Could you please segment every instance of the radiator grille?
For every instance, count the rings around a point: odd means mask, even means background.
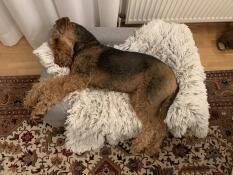
[[[126,24],[139,24],[147,22],[153,19],[162,19],[166,21],[183,22],[216,22],[233,21],[233,0],[128,0],[127,10],[126,15]]]

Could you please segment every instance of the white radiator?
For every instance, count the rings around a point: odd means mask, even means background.
[[[126,24],[141,24],[149,21],[153,19],[162,19],[166,21],[183,22],[189,23],[194,22],[216,22],[233,21],[233,0],[128,0],[127,8],[126,13]]]

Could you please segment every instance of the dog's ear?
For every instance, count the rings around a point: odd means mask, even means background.
[[[58,45],[54,48],[53,49],[54,59],[54,63],[60,66],[61,67],[68,67],[70,68],[72,64],[73,60],[73,50],[71,50],[71,48],[66,45],[65,45],[61,43],[62,44]]]
[[[57,20],[56,23],[51,31],[51,35],[49,41],[49,45],[52,50],[54,55],[54,62],[60,66],[70,67],[72,63],[72,60],[74,52],[73,50],[76,38],[75,31],[75,27],[70,21],[68,17],[64,17]]]
[[[71,23],[69,18],[68,17],[64,17],[59,19],[56,21],[56,28],[60,34],[64,34],[69,28]]]
[[[56,38],[51,37],[49,41],[49,46],[51,49],[53,53],[54,59],[54,63],[58,64],[61,67],[70,67],[72,63],[73,54],[73,50],[72,46],[71,46],[60,37],[61,38],[54,37]]]

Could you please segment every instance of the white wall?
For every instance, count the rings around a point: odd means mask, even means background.
[[[100,25],[104,27],[115,27],[117,26],[118,14],[119,10],[120,0],[98,0],[99,8],[100,21]]]
[[[65,0],[67,1],[61,0],[56,0],[54,1],[59,15],[59,17],[63,17],[68,16],[72,19],[71,20],[76,22],[86,27],[100,26],[99,25],[99,16],[98,5],[97,0]],[[65,6],[64,4],[65,2]]]

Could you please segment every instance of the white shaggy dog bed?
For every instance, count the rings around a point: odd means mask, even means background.
[[[167,23],[159,20],[155,20],[144,26],[139,29],[134,36],[129,37],[123,45],[114,46],[119,49],[140,52],[155,56],[172,68],[176,75],[179,86],[179,91],[172,105],[171,105],[165,120],[170,132],[176,137],[180,137],[184,135],[188,128],[193,135],[200,137],[205,137],[208,132],[209,106],[207,100],[206,88],[204,84],[205,78],[205,74],[202,66],[200,62],[200,58],[191,33],[187,26],[182,24]],[[73,92],[64,99],[70,103],[71,107],[68,111],[68,115],[66,123],[66,147],[77,153],[81,153],[85,151],[102,147],[106,140],[111,144],[116,144],[120,141],[134,137],[140,131],[141,125],[140,121],[135,116],[135,114],[130,105],[128,95],[123,93],[102,90],[86,89],[87,90]],[[40,58],[42,65],[47,68],[47,72],[54,75],[65,74],[69,73],[68,68],[61,68],[57,65],[53,63],[53,59],[51,51],[48,47],[47,42],[33,52]]]

